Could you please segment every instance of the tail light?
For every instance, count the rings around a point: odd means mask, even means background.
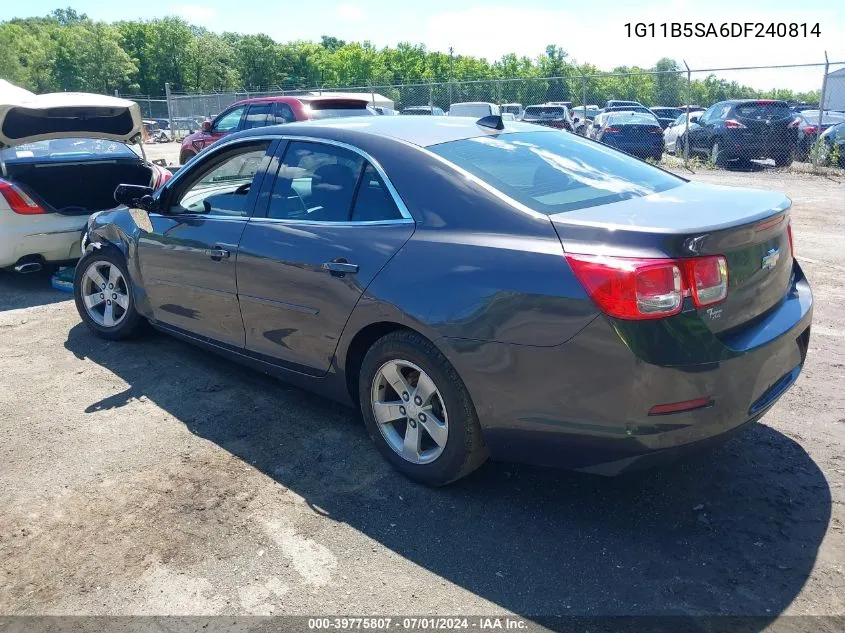
[[[790,250],[791,257],[794,259],[794,249],[793,234],[791,226],[791,220],[787,226],[787,231]]]
[[[16,185],[7,181],[0,179],[0,193],[9,205],[13,212],[23,215],[28,215],[43,214],[47,212],[20,188]]]
[[[726,128],[733,129],[743,129],[747,127],[743,124],[733,119],[728,119],[724,122]]]
[[[801,129],[806,134],[813,134],[817,133],[818,129],[816,126],[807,126]]]
[[[155,180],[153,184],[153,188],[157,189],[164,185],[172,176],[172,173],[168,170],[164,168],[155,168]]]
[[[664,130],[660,127],[651,127],[650,129],[649,127],[649,132],[653,134],[658,134],[662,135]]]
[[[686,278],[695,304],[699,308],[715,304],[722,301],[727,297],[728,281],[727,260],[721,256],[711,256],[709,257],[692,258],[683,260],[686,273]]]
[[[609,126],[608,126],[604,129],[604,133],[616,133],[621,131],[621,129],[617,127]]]
[[[787,127],[792,129],[797,128],[801,125],[802,121],[800,118],[795,118],[789,123]]]
[[[722,256],[713,256],[678,259],[653,259],[623,258],[573,254],[566,254],[566,258],[582,285],[601,310],[610,316],[630,320],[656,319],[676,314],[681,311],[684,297],[691,296],[696,307],[700,308],[723,301],[727,297],[728,283],[727,260]]]

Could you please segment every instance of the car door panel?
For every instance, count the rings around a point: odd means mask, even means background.
[[[380,174],[355,151],[324,143],[293,141],[279,147],[260,195],[258,213],[248,222],[240,242],[237,275],[238,290],[248,352],[268,357],[287,368],[320,376],[328,370],[347,319],[367,286],[413,233],[415,226],[406,209],[403,215]]]
[[[328,370],[345,323],[363,292],[377,274],[414,232],[413,221],[378,224],[332,224],[302,223],[253,217],[248,223],[241,240],[237,266],[238,290],[245,329],[247,350],[272,357],[296,370],[321,376]]]
[[[140,234],[138,246],[141,269],[155,319],[178,328],[242,347],[244,342],[243,328],[238,304],[235,271],[237,247],[246,222],[238,218],[207,218],[192,216],[167,216],[150,214],[152,231]]]
[[[168,212],[149,213],[150,226],[138,236],[138,259],[154,319],[185,331],[214,339],[239,348],[244,348],[244,332],[237,295],[236,264],[240,239],[257,200],[258,194],[273,148],[253,143],[244,143],[254,154],[263,153],[263,158],[253,177],[248,192],[240,194],[230,191],[206,191],[197,210],[189,205],[190,191],[183,194],[182,206],[171,204]],[[204,164],[215,159],[217,152],[190,169],[201,173]]]

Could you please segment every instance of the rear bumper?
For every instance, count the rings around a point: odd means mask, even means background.
[[[807,350],[812,316],[812,296],[809,285],[796,265],[796,280],[787,298],[747,332],[724,341],[712,336],[721,348],[714,360],[666,365],[652,364],[633,351],[638,343],[623,339],[620,328],[604,317],[598,317],[566,344],[545,348],[465,341],[455,361],[476,405],[490,455],[497,459],[571,468],[604,474],[615,474],[692,451],[721,440],[761,417],[794,382],[801,370]],[[655,416],[647,414],[653,405],[681,402],[704,397],[712,398],[711,406],[686,412]]]
[[[615,140],[612,138],[601,139],[604,143],[629,154],[640,157],[649,157],[659,155],[664,151],[664,142],[661,136],[658,141],[648,142],[633,142],[629,141]]]
[[[79,259],[80,254],[80,241],[88,216],[65,216],[57,214],[49,214],[34,216],[19,216],[7,210],[0,210],[0,268],[6,268],[15,265],[22,257],[37,256],[48,262],[56,262]]]

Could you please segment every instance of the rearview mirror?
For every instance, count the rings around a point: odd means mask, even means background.
[[[202,131],[205,132],[210,132],[212,123],[210,120],[204,120],[202,124]]]
[[[140,185],[120,184],[116,189],[114,193],[114,199],[120,204],[131,208],[135,207],[150,210],[155,206],[155,200],[152,196],[154,189],[150,187]]]

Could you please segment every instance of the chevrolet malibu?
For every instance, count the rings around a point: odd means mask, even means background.
[[[153,327],[358,408],[381,455],[409,478],[438,486],[467,475],[489,457],[613,474],[704,447],[758,420],[797,379],[808,348],[812,310],[811,287],[793,256],[789,199],[778,193],[691,183],[596,142],[555,130],[489,116],[482,119],[378,117],[294,123],[233,134],[206,151],[157,191],[134,184],[117,188],[116,198],[127,206],[92,216],[83,242],[85,253],[75,272],[75,301],[82,320],[96,333],[111,340],[133,336],[148,321]]]

